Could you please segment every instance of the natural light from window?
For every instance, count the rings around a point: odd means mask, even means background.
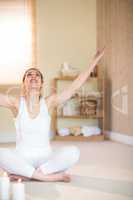
[[[6,3],[4,1],[0,2],[0,84],[11,84],[18,83],[21,81],[22,73],[24,72],[25,68],[31,64],[32,56],[32,33],[31,22],[25,1],[15,1],[11,0]]]

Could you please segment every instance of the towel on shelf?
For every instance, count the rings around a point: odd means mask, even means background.
[[[70,135],[70,131],[69,128],[62,128],[58,130],[58,134],[61,136],[65,136]]]
[[[97,135],[101,134],[101,129],[99,127],[93,126],[82,126],[81,129],[81,134],[82,132],[83,136],[88,137],[88,136]]]

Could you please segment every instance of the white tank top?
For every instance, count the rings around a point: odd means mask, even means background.
[[[32,152],[39,150],[45,150],[43,151],[50,150],[51,150],[50,145],[49,135],[51,118],[50,117],[47,106],[43,97],[40,100],[40,110],[38,115],[36,116],[38,117],[32,118],[30,117],[27,109],[26,102],[24,97],[21,97],[20,100],[19,109],[17,117],[15,119],[15,124],[17,136],[16,137],[16,150],[18,150],[22,152],[24,151],[33,150]]]

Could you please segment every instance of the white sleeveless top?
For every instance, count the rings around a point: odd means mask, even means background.
[[[50,124],[51,120],[50,115],[49,115],[47,106],[43,97],[40,100],[40,111],[36,118],[32,118],[30,117],[27,109],[26,102],[24,97],[20,97],[20,101],[18,114],[16,118],[15,119],[15,124],[17,136],[16,137],[16,150],[18,150],[22,152],[24,151],[33,150],[33,152],[38,150],[42,150],[46,151],[47,149],[49,152],[50,148],[50,142],[49,138]]]

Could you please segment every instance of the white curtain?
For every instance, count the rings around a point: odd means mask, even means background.
[[[32,20],[31,11],[27,0],[0,0],[0,84],[13,84],[20,83],[22,78],[22,75],[25,69],[29,67],[32,63],[33,49],[32,42],[32,35],[33,37],[32,30]]]

